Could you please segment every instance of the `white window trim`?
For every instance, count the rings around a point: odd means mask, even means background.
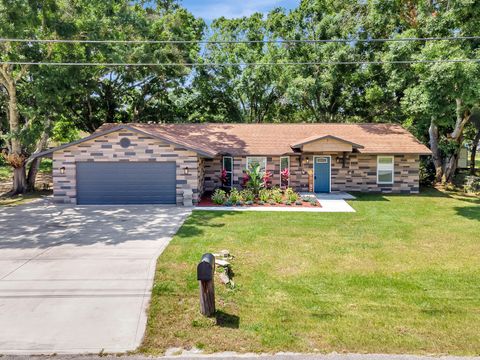
[[[225,170],[225,160],[226,158],[231,160],[231,171],[227,171],[228,174],[229,172],[231,176],[230,177],[231,182],[230,185],[226,185],[229,187],[233,187],[233,171],[234,167],[233,160],[234,162],[233,157],[229,156],[223,156],[222,161],[222,170]]]
[[[267,170],[267,157],[261,156],[249,156],[251,157],[246,157],[246,165],[245,169],[248,170],[249,170],[249,159],[262,159],[265,165],[265,173]]]
[[[395,174],[394,169],[394,156],[388,156],[380,155],[378,156],[377,157],[377,184],[394,184],[394,178]],[[387,171],[391,171],[392,173],[392,180],[391,182],[379,181],[379,172],[380,170]],[[391,165],[381,164],[380,163],[380,158],[388,158],[392,160],[392,161]]]
[[[281,163],[282,165],[282,159],[287,159],[287,163],[288,163],[287,167],[289,171],[289,173],[291,176],[290,172],[290,157],[288,156],[283,156],[281,157],[280,158],[280,182],[279,180],[280,184],[280,188],[282,185],[282,180],[281,176],[282,170]],[[291,186],[290,185],[290,177],[289,175],[287,187]]]

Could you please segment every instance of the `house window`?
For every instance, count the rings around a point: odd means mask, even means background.
[[[267,157],[247,157],[246,162],[246,168],[249,169],[255,164],[259,164],[260,166],[260,172],[264,173],[266,170]]]
[[[394,156],[377,156],[377,184],[393,184],[394,180]]]
[[[231,157],[223,157],[223,170],[225,170],[227,176],[227,180],[225,186],[230,187],[232,187],[233,183],[233,158]]]
[[[287,187],[289,186],[290,178],[290,160],[288,156],[284,156],[286,157],[280,157],[280,183],[281,187]],[[285,174],[285,170],[289,170],[287,174]],[[287,175],[288,173],[288,176],[284,176]]]

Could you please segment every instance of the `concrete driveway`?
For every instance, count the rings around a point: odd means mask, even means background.
[[[189,209],[178,207],[140,206],[113,207],[100,206],[79,207],[57,206],[45,203],[38,203],[10,208],[0,208],[0,354],[15,353],[95,353],[103,350],[107,352],[121,352],[135,349],[142,339],[146,322],[146,311],[149,301],[156,260],[189,213]]]

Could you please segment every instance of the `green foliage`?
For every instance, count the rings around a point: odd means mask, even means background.
[[[247,188],[248,189],[252,191],[255,196],[257,196],[262,188],[264,187],[264,184],[263,179],[264,173],[261,172],[261,168],[259,163],[254,163],[246,170],[246,174],[247,174],[249,178],[246,184]]]
[[[421,158],[419,168],[419,181],[421,186],[430,186],[434,183],[435,177],[435,168],[431,159],[429,158]]]
[[[269,201],[270,200],[272,195],[272,191],[269,189],[261,189],[259,192],[258,196],[259,200],[265,203]]]
[[[281,190],[282,189],[276,188],[272,189],[271,190],[271,198],[274,202],[279,204],[282,203],[283,199],[283,194]]]
[[[290,187],[285,190],[285,196],[291,203],[295,203],[300,197],[301,196],[292,189]]]
[[[211,199],[214,203],[219,205],[224,204],[224,203],[227,199],[227,196],[225,191],[221,189],[216,189],[213,194],[211,198]]]
[[[249,189],[245,189],[241,191],[240,192],[240,196],[243,201],[248,202],[253,202],[255,199],[255,195],[253,191]]]
[[[75,123],[70,119],[61,119],[54,124],[52,131],[51,140],[62,143],[67,143],[72,142],[79,139],[80,137],[79,131],[76,127]]]
[[[237,204],[238,202],[242,201],[242,198],[240,193],[236,188],[232,188],[228,196],[228,200],[233,204]]]
[[[480,177],[476,176],[467,176],[465,180],[464,188],[465,192],[470,193],[480,193]]]

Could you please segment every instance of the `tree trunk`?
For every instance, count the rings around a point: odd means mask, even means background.
[[[30,166],[27,177],[27,191],[30,192],[35,191],[35,188],[36,178],[39,168],[41,158],[35,158],[30,162]]]
[[[436,173],[435,176],[435,182],[441,182],[443,175],[443,161],[441,153],[438,145],[439,141],[439,133],[438,128],[433,119],[432,120],[429,129],[430,147],[432,154],[432,158],[435,168]]]
[[[475,175],[476,173],[476,169],[475,164],[477,147],[478,147],[480,140],[480,131],[479,129],[473,141],[472,146],[470,161],[470,173],[471,175]]]
[[[15,167],[13,170],[13,184],[12,195],[22,194],[25,193],[27,188],[26,183],[26,179],[25,162],[24,165],[20,167]]]
[[[7,162],[14,168],[13,177],[13,187],[12,191],[13,195],[24,193],[26,189],[25,159],[23,154],[21,141],[18,137],[20,130],[20,118],[19,118],[15,79],[12,75],[10,65],[5,64],[0,66],[0,81],[7,91],[8,97],[8,116],[9,130],[12,136],[8,143],[9,153],[7,157]]]
[[[26,162],[30,162],[30,168],[28,173],[27,182],[27,191],[35,191],[35,186],[36,178],[38,171],[41,159],[39,158],[34,158]],[[45,124],[45,128],[39,140],[38,140],[34,155],[39,153],[44,150],[47,146],[49,136],[50,132],[51,120],[47,119]]]

